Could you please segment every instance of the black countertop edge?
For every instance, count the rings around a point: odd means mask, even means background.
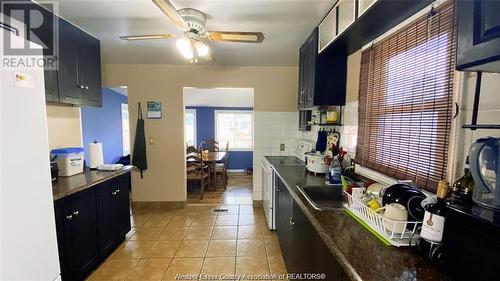
[[[133,170],[133,166],[124,166],[122,169],[113,171],[104,171],[92,170],[88,168],[85,168],[84,172],[72,176],[66,177],[59,177],[58,180],[52,183],[53,199],[55,201],[69,196],[76,193],[87,189],[106,181],[129,172]]]
[[[325,243],[329,248],[332,253],[341,265],[346,273],[348,274],[351,280],[361,281],[363,280],[358,274],[355,269],[351,266],[348,260],[345,256],[326,233],[322,226],[317,222],[316,218],[312,215],[310,211],[302,201],[307,199],[298,197],[300,196],[303,197],[304,196],[296,192],[297,187],[292,188],[280,174],[275,168],[275,171],[280,178],[288,189],[295,201],[303,211],[310,221],[318,233]],[[272,161],[272,159],[267,156],[265,158]],[[273,163],[271,163],[273,166],[274,167]]]
[[[298,189],[298,186],[304,186],[309,184],[318,185],[325,184],[326,179],[322,176],[316,176],[306,172],[305,165],[282,165],[282,160],[287,157],[265,156],[287,188],[295,201],[304,213],[351,280],[361,281],[370,280],[407,280],[408,275],[414,275],[415,279],[409,280],[450,280],[445,276],[425,260],[408,247],[387,246],[347,214],[345,210],[330,210],[318,211],[311,207]]]

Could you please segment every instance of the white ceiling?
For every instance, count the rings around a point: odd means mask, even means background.
[[[191,106],[214,107],[253,107],[254,103],[254,88],[212,88],[206,89],[186,87],[183,89],[184,99],[184,106]]]
[[[214,61],[207,64],[228,65],[289,66],[298,64],[298,49],[313,29],[320,21],[337,0],[170,0],[177,9],[189,7],[198,9],[208,15],[207,29],[217,31],[262,31],[266,37],[262,44],[235,43],[224,42],[210,43]],[[138,42],[129,42],[118,39],[119,35],[131,35],[169,33],[179,36],[183,34],[174,25],[157,7],[151,0],[60,0],[58,8],[60,15],[101,40],[101,48],[103,63],[162,64],[187,64],[175,47],[175,40],[154,40]]]

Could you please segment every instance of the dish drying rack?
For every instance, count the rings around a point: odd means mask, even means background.
[[[353,188],[352,191],[353,195],[346,192],[344,192],[347,203],[346,209],[348,213],[354,217],[359,222],[366,227],[386,244],[399,247],[402,246],[410,246],[411,240],[415,238],[417,230],[421,227],[422,222],[416,221],[401,221],[388,219],[363,204],[360,199],[364,191],[364,188]],[[400,229],[405,229],[402,233],[397,232]]]

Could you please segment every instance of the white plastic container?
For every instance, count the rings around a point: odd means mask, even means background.
[[[70,147],[66,148],[54,149],[51,152],[51,159],[57,162],[59,172],[58,175],[63,177],[67,176],[71,176],[77,174],[82,173],[84,169],[84,152],[83,148],[79,147]]]

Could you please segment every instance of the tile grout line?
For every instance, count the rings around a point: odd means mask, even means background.
[[[234,271],[233,271],[235,275],[239,274],[237,272],[238,252],[239,238],[239,227],[240,211],[241,207],[242,206],[238,205],[238,220],[236,228],[236,245],[235,260]]]

